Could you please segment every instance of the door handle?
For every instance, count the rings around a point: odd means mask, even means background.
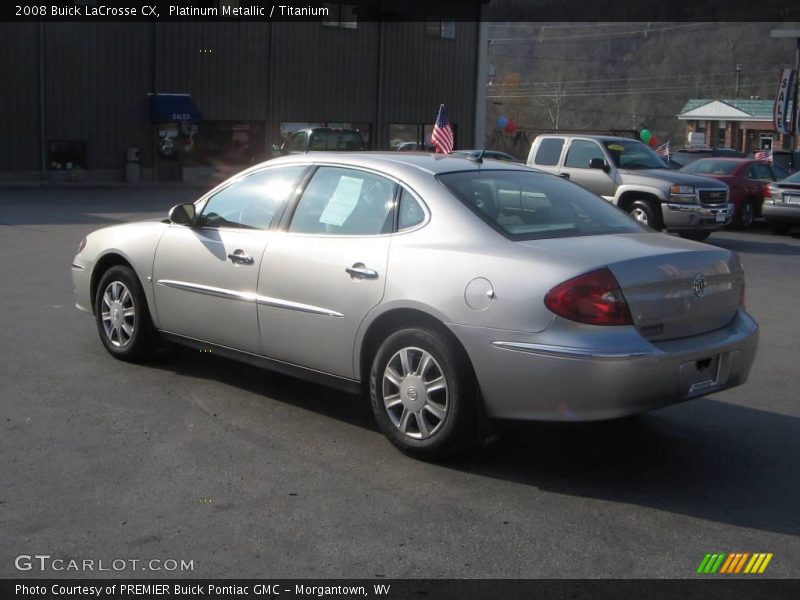
[[[560,173],[558,176],[565,179],[570,179],[570,174],[568,173]]]
[[[354,279],[377,279],[379,275],[377,271],[365,267],[363,263],[358,262],[344,270]]]
[[[254,264],[254,259],[250,256],[244,253],[244,251],[240,249],[236,249],[233,253],[227,255],[232,262],[236,264]]]

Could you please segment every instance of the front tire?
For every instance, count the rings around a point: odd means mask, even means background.
[[[655,203],[645,200],[636,200],[631,204],[629,212],[632,217],[640,223],[658,231],[661,231],[663,227],[659,212],[660,207]]]
[[[394,445],[407,455],[426,460],[442,460],[463,452],[477,441],[476,385],[464,352],[449,338],[436,330],[425,328],[410,328],[395,332],[382,343],[374,359],[370,375],[370,396],[373,412],[379,427]]]
[[[115,358],[127,361],[141,360],[151,350],[154,336],[149,311],[143,289],[134,271],[126,266],[114,266],[107,270],[100,279],[95,296],[95,318],[98,332],[105,348]]]
[[[745,199],[736,212],[733,222],[734,228],[742,230],[747,230],[751,228],[755,221],[756,211],[755,204],[752,199]]]

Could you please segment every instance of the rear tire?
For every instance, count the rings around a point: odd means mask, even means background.
[[[448,337],[433,329],[417,327],[397,331],[388,337],[381,345],[373,361],[370,376],[370,401],[379,428],[394,445],[407,455],[424,460],[442,460],[464,452],[477,442],[476,384],[463,351]]]
[[[701,242],[707,240],[711,233],[710,231],[682,231],[684,232],[679,232],[679,236],[685,239]]]
[[[145,357],[152,349],[155,337],[145,295],[137,276],[128,266],[114,266],[107,270],[100,279],[95,296],[95,318],[98,332],[105,348],[115,358],[127,361],[137,361]]]
[[[647,226],[658,231],[663,230],[663,225],[661,221],[660,207],[653,202],[646,200],[636,200],[630,205],[629,212],[634,219]]]

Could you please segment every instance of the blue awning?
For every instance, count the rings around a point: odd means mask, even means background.
[[[202,120],[202,115],[189,94],[153,94],[149,96],[151,112],[151,117],[154,122],[196,122]]]

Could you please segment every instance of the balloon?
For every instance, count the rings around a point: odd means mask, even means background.
[[[496,122],[497,126],[497,127],[501,129],[505,128],[508,123],[509,122],[507,118],[503,116],[499,116]]]
[[[507,133],[512,133],[516,130],[517,126],[514,122],[509,120],[505,126],[504,129]]]
[[[647,129],[643,129],[640,133],[640,138],[644,143],[648,143],[652,137],[652,133]]]
[[[653,135],[650,140],[650,141],[646,143],[652,148],[656,148],[659,144],[659,140]]]

